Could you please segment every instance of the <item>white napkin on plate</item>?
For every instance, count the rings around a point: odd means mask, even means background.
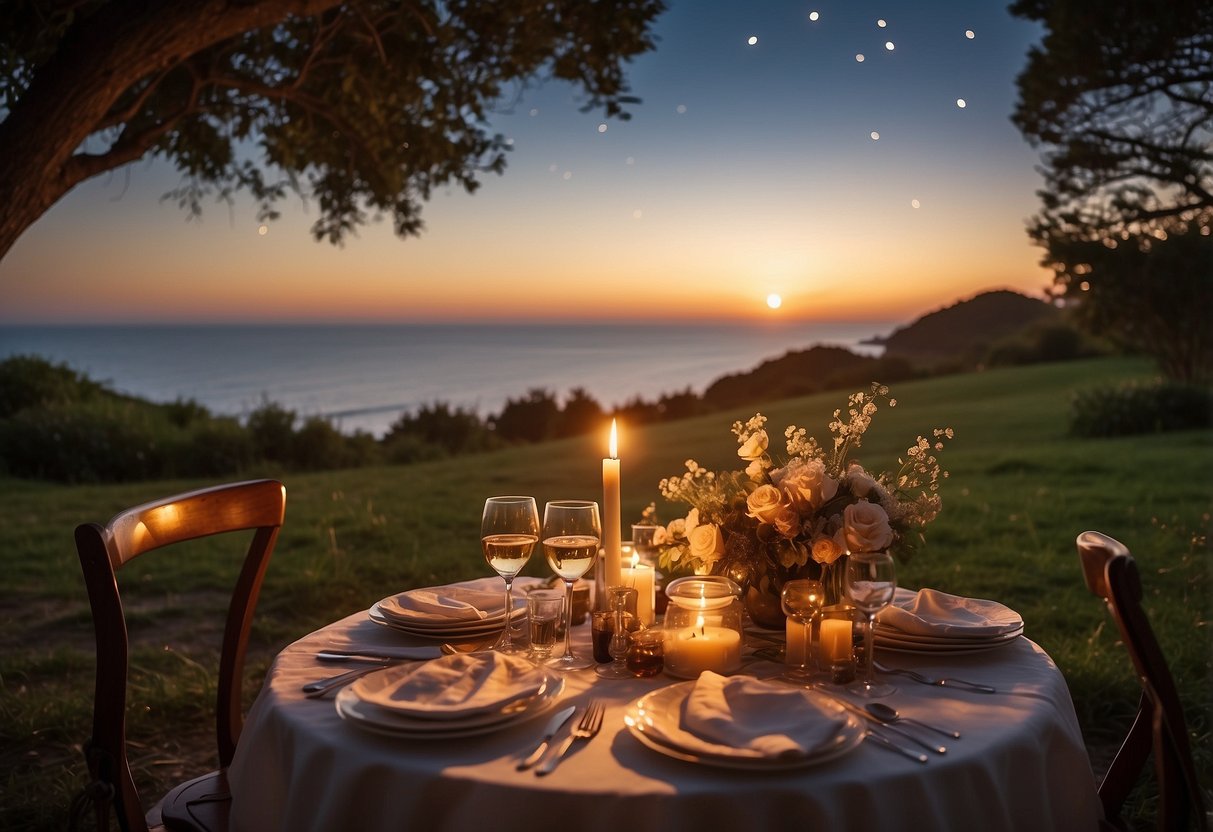
[[[686,699],[682,715],[682,728],[705,742],[764,757],[808,754],[837,735],[847,721],[837,708],[827,710],[805,691],[785,684],[741,676],[725,677],[710,671],[703,671]]]
[[[548,675],[525,658],[493,652],[449,655],[420,665],[392,668],[355,680],[350,689],[363,701],[412,717],[436,719],[454,719],[501,709],[541,693],[547,683]]]
[[[898,589],[892,603],[876,616],[880,624],[914,635],[942,637],[991,637],[1006,634],[1023,627],[1023,620],[1019,614],[1002,604],[995,601],[957,596],[924,587],[917,591]]]
[[[406,622],[472,622],[502,615],[504,611],[504,584],[499,580],[492,589],[464,584],[419,588],[388,597],[379,602],[379,608],[386,616]]]

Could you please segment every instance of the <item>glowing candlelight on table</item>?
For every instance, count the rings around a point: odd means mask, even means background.
[[[621,531],[620,508],[620,463],[617,450],[617,423],[613,418],[609,441],[609,457],[603,459],[603,546],[605,554],[604,579],[608,587],[621,585]]]
[[[723,674],[734,672],[741,667],[741,634],[732,628],[707,626],[703,615],[699,615],[695,626],[674,634],[673,638],[667,638],[666,649],[666,668],[672,675],[696,679],[702,671],[709,670]]]
[[[803,622],[794,616],[789,616],[786,620],[786,639],[785,662],[790,665],[799,667],[807,663],[806,653],[808,646],[806,637],[807,629]]]
[[[631,559],[631,566],[622,568],[622,585],[637,589],[638,593],[637,610],[638,617],[644,626],[651,626],[655,621],[655,604],[656,600],[655,585],[655,571],[653,567],[648,565],[639,563],[639,553],[633,552]]]
[[[836,664],[850,662],[852,655],[852,621],[826,617],[821,622],[820,649],[825,660],[829,663]]]

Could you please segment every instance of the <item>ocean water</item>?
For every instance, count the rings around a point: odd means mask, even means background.
[[[344,431],[364,430],[381,436],[402,413],[439,400],[473,410],[483,417],[499,412],[509,398],[520,398],[533,388],[547,389],[561,398],[578,386],[607,407],[638,397],[648,400],[689,388],[698,394],[722,375],[751,369],[765,359],[818,344],[837,345],[872,355],[881,349],[860,342],[893,331],[896,322],[815,324],[587,325],[484,325],[462,324],[336,325],[0,326],[0,360],[14,354],[33,354],[67,365],[122,392],[159,402],[191,398],[218,414],[243,416],[267,399],[305,416],[329,417]]]

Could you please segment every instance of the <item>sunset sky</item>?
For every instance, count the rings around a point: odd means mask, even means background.
[[[1010,122],[1015,79],[1040,31],[1006,13],[1006,0],[917,2],[675,0],[658,24],[659,47],[630,66],[632,90],[643,100],[627,123],[580,111],[570,86],[552,83],[527,90],[491,126],[515,141],[504,176],[489,176],[476,194],[441,193],[425,207],[423,237],[399,240],[385,223],[363,229],[341,249],[311,240],[314,210],[293,199],[263,234],[250,202],[209,205],[201,221],[189,222],[173,203],[158,200],[178,179],[167,163],[146,161],[80,186],[26,233],[0,265],[0,323],[102,321],[592,319],[688,322],[701,319],[904,320],[986,289],[1008,287],[1037,295],[1049,281],[1023,228],[1037,207],[1038,157]],[[765,301],[774,292],[784,301],[775,311]]]

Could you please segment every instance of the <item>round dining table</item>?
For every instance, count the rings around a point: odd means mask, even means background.
[[[961,739],[941,740],[948,749],[922,764],[865,740],[846,754],[806,767],[758,771],[717,767],[665,756],[637,739],[624,722],[625,710],[638,697],[681,681],[663,674],[647,679],[603,679],[590,670],[566,673],[557,708],[599,701],[606,705],[603,727],[593,740],[576,743],[561,764],[545,778],[515,766],[538,742],[547,716],[514,723],[493,733],[450,739],[410,739],[373,733],[339,715],[332,697],[306,698],[300,686],[342,669],[316,660],[317,651],[355,646],[365,650],[427,643],[374,622],[362,610],[310,634],[285,648],[275,659],[245,723],[231,771],[233,830],[357,830],[463,830],[468,832],[561,829],[582,832],[711,832],[715,830],[869,830],[875,832],[938,830],[1094,831],[1103,817],[1092,772],[1065,679],[1046,652],[1026,637],[972,654],[876,652],[883,664],[937,675],[954,676],[992,686],[996,693],[922,684],[904,676],[886,676],[898,689],[883,700],[908,716],[961,733]],[[749,655],[741,673],[776,676],[784,669],[776,662]],[[588,623],[573,628],[574,651],[590,653]],[[847,696],[844,690],[826,686],[826,694]]]

